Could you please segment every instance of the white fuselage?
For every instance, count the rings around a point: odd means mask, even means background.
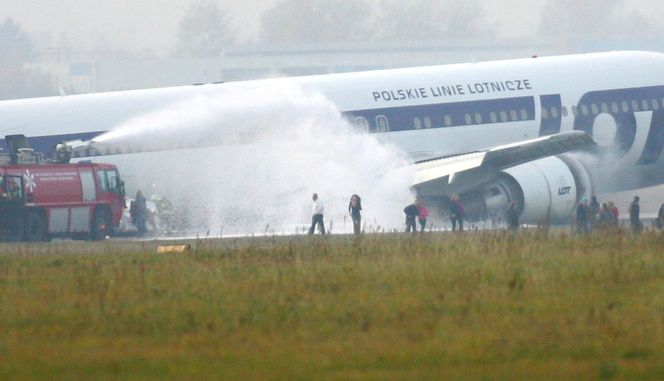
[[[297,85],[306,92],[324,94],[353,125],[374,132],[412,155],[451,155],[579,128],[596,136],[602,145],[615,148],[615,152],[597,167],[593,176],[605,191],[635,188],[664,183],[662,149],[664,142],[664,77],[664,54],[644,52],[613,52],[606,53],[536,58],[391,70],[168,88],[17,100],[0,102],[0,123],[3,134],[25,134],[41,151],[54,142],[80,137],[87,139],[120,125],[129,119],[201,95],[210,96],[239,94],[250,89],[275,86],[284,81]]]

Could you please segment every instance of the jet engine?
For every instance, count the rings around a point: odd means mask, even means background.
[[[504,214],[510,202],[515,201],[520,214],[520,219],[522,223],[538,224],[543,223],[556,223],[568,221],[572,215],[579,200],[589,197],[592,193],[592,183],[590,175],[581,162],[569,156],[563,155],[541,159],[517,166],[502,171],[491,181],[473,191],[462,193],[460,197],[464,205],[467,219],[471,221],[485,220],[499,220]]]

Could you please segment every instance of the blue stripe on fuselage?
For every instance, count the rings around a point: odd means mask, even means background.
[[[455,127],[479,124],[488,124],[521,121],[532,121],[535,117],[534,97],[516,97],[509,98],[432,104],[375,109],[357,110],[343,112],[344,116],[358,127],[364,120],[368,123],[369,132],[392,132],[433,128]],[[387,130],[381,125],[384,121],[388,122]],[[510,114],[516,112],[516,119]],[[427,117],[429,126],[424,122]],[[501,112],[506,114],[501,117]]]

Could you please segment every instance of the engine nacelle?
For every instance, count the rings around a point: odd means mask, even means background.
[[[512,201],[516,201],[520,212],[520,219],[522,223],[565,222],[571,217],[579,200],[588,197],[592,192],[592,184],[590,176],[583,165],[573,158],[562,155],[555,157],[549,157],[504,170],[492,182],[478,190],[465,193],[461,195],[468,219],[473,220],[491,220],[503,217],[508,205]]]
[[[563,221],[569,218],[573,213],[578,200],[584,193],[577,183],[575,176],[571,168],[562,160],[556,157],[550,157],[508,169],[504,172],[516,181],[522,193],[522,203],[521,219],[525,222],[556,221]]]

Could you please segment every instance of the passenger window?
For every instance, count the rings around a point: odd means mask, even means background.
[[[527,120],[528,118],[528,114],[526,110],[521,108],[520,113],[521,120]]]
[[[607,103],[602,103],[601,106],[602,113],[608,113],[608,107]]]
[[[623,112],[628,112],[629,110],[629,106],[627,102],[628,101],[622,101],[621,103],[621,107]]]
[[[501,122],[507,122],[508,118],[507,117],[507,113],[504,111],[500,111],[500,118]]]
[[[518,120],[518,116],[516,111],[514,110],[510,110],[510,118],[512,121],[516,121]]]
[[[642,110],[646,111],[650,108],[649,107],[647,100],[645,100],[645,99],[641,101],[641,106]]]
[[[386,116],[382,115],[378,115],[376,118],[377,132],[382,133],[390,132],[389,131],[389,126],[388,121]]]
[[[556,107],[552,107],[551,110],[551,114],[552,118],[558,118],[558,109]]]
[[[428,129],[430,129],[432,127],[431,118],[427,117],[425,117],[424,120],[424,127]]]
[[[497,121],[497,116],[495,112],[491,112],[489,116],[490,116],[490,119],[492,123],[496,123]]]
[[[658,110],[659,108],[659,104],[656,99],[652,99],[651,101],[652,109],[654,110]]]
[[[581,105],[581,112],[583,116],[588,115],[588,107],[585,105]]]
[[[562,115],[565,117],[569,116],[568,115],[568,111],[567,107],[563,106],[561,110],[562,110]]]
[[[637,112],[635,111],[639,111],[639,105],[637,101],[633,100],[631,103],[632,111]]]
[[[465,123],[468,125],[472,124],[472,119],[470,114],[465,114],[464,119],[465,117]]]
[[[546,108],[542,108],[542,119],[547,119],[548,117],[548,112]]]
[[[613,113],[617,113],[619,112],[619,108],[617,102],[612,102],[611,105],[611,109]]]
[[[355,120],[355,126],[363,132],[368,133],[369,131],[369,124],[367,119],[363,117],[356,117]]]
[[[444,118],[444,122],[447,127],[450,127],[452,124],[452,120],[450,116],[449,115],[445,115]]]
[[[474,115],[474,119],[476,124],[481,124],[482,122],[482,117],[480,113],[475,113]]]
[[[597,115],[599,112],[598,106],[597,105],[593,103],[592,105],[591,103],[591,110],[593,115]]]
[[[415,117],[413,121],[414,123],[414,128],[417,130],[421,129],[421,122],[420,118]]]

